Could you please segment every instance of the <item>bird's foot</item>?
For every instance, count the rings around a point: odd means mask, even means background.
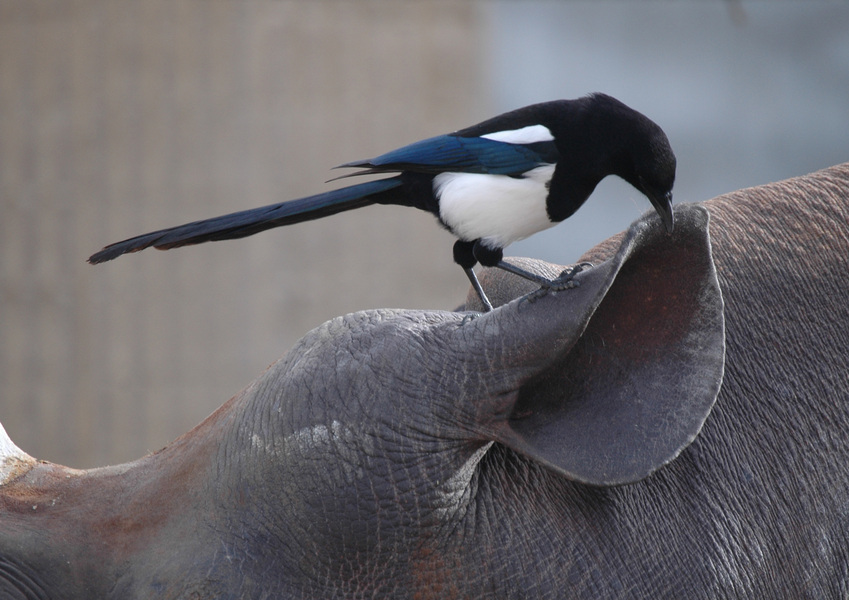
[[[574,279],[575,275],[583,271],[593,267],[593,264],[588,262],[583,262],[575,265],[570,268],[565,270],[555,279],[551,281],[550,289],[558,290],[571,289],[580,286],[580,282]]]
[[[574,279],[575,275],[593,266],[592,263],[586,262],[580,263],[570,268],[565,270],[555,279],[551,280],[531,272],[502,261],[496,266],[535,283],[539,285],[539,289],[526,295],[523,299],[523,302],[533,303],[537,299],[546,295],[551,292],[561,291],[576,288],[580,286],[580,282]]]
[[[558,291],[578,287],[581,283],[574,280],[574,276],[585,269],[592,267],[592,264],[587,262],[581,263],[563,271],[556,279],[550,280],[545,277],[508,263],[502,260],[495,266],[537,284],[544,290]]]
[[[527,295],[525,299],[530,302],[552,291],[560,291],[579,287],[580,282],[574,279],[575,275],[593,266],[591,262],[583,262],[563,271],[556,279],[550,280],[545,277],[506,262],[502,260],[495,266],[539,285],[540,289]],[[463,269],[484,307],[484,312],[489,312],[493,310],[493,306],[486,295],[473,269],[469,268]]]
[[[471,312],[467,312],[463,317],[460,323],[460,326],[464,326],[472,322],[484,313]]]

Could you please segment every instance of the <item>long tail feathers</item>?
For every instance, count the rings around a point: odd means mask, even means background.
[[[399,176],[386,179],[371,181],[303,198],[243,211],[160,230],[138,236],[106,246],[87,260],[92,264],[106,262],[126,253],[135,252],[148,248],[167,249],[213,241],[242,238],[272,228],[316,219],[386,200],[385,196],[403,184]]]

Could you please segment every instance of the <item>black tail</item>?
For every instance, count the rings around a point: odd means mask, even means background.
[[[242,238],[272,228],[316,219],[376,203],[390,203],[394,190],[403,184],[400,176],[355,185],[299,199],[243,211],[160,230],[135,237],[106,246],[88,259],[89,264],[97,264],[111,260],[125,253],[136,252],[152,246],[158,249],[166,249],[212,241]]]

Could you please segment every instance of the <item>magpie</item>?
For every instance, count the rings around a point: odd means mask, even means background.
[[[581,207],[602,179],[611,174],[624,179],[648,198],[670,234],[673,230],[672,192],[677,161],[664,131],[647,117],[606,94],[596,93],[573,100],[558,100],[522,107],[461,130],[419,141],[368,160],[350,162],[336,167],[358,169],[339,178],[361,175],[392,175],[315,195],[155,231],[106,246],[88,259],[93,265],[153,246],[161,250],[205,242],[241,238],[275,227],[307,221],[374,204],[404,205],[432,213],[457,239],[453,248],[453,258],[464,270],[486,309],[492,308],[472,269],[477,264],[505,269],[548,288],[561,289],[569,286],[573,270],[552,281],[518,268],[503,260],[504,247],[563,221]]]

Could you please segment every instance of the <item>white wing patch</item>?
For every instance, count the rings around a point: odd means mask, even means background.
[[[546,164],[529,171],[519,178],[502,175],[459,173],[443,173],[436,175],[433,182],[434,192],[439,201],[441,219],[458,238],[467,241],[481,239],[488,247],[501,248],[555,225],[549,218],[546,210],[547,184],[551,179],[555,168],[555,164]]]
[[[529,144],[554,140],[553,136],[548,128],[542,125],[537,124],[518,129],[495,132],[489,134],[485,134],[479,137],[497,141],[515,144]]]

